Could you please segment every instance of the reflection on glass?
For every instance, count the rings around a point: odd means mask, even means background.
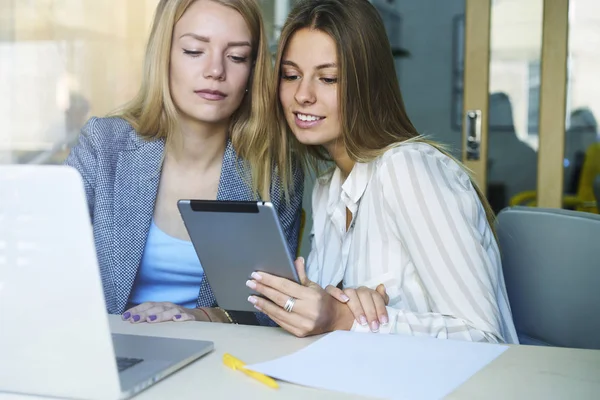
[[[100,2],[80,0],[32,0],[28,1],[0,0],[3,17],[10,24],[4,25],[0,46],[0,86],[4,89],[0,94],[0,118],[5,128],[0,134],[0,163],[61,163],[76,137],[82,125],[90,115],[104,115],[134,95],[139,83],[145,41],[157,0],[105,0]]]
[[[122,105],[133,97],[139,86],[146,40],[158,0],[0,0],[0,94],[0,119],[2,126],[0,133],[0,163],[62,163],[72,145],[76,142],[81,127],[91,115],[102,116]],[[265,2],[266,20],[268,27],[272,27],[273,2]]]
[[[505,0],[492,3],[491,30],[489,126],[488,181],[487,194],[493,209],[497,212],[512,202],[532,195],[531,200],[535,200],[537,169],[537,151],[538,135],[537,128],[539,116],[540,63],[542,38],[543,0]]]
[[[567,89],[567,116],[565,138],[565,157],[564,161],[565,185],[565,193],[573,196],[568,196],[572,201],[566,202],[565,207],[591,212],[598,212],[596,201],[593,190],[593,182],[600,173],[600,149],[598,123],[600,116],[600,81],[597,74],[600,69],[600,54],[598,50],[600,46],[600,3],[596,0],[570,0],[569,29],[569,83]]]

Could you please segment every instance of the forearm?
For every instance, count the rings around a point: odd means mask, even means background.
[[[336,305],[335,316],[331,327],[329,331],[343,330],[348,331],[352,330],[355,319],[350,308],[346,304],[337,302]]]
[[[448,339],[479,342],[503,343],[504,340],[495,328],[491,326],[481,327],[476,327],[464,320],[451,316],[435,313],[417,313],[405,310],[398,309],[388,306],[387,308],[389,319],[389,324],[380,326],[379,334],[401,334],[415,336],[429,336],[442,339]],[[350,330],[360,332],[371,332],[368,326],[362,326],[355,322]]]

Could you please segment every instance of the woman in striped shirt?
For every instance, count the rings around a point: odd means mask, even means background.
[[[283,132],[293,150],[316,162],[334,161],[334,169],[319,178],[313,191],[313,219],[312,248],[304,274],[303,259],[296,262],[304,285],[257,272],[247,284],[268,299],[252,296],[248,299],[284,328],[300,337],[339,329],[429,336],[462,340],[517,343],[517,339],[504,283],[499,252],[493,229],[493,214],[485,198],[462,166],[438,145],[418,135],[405,110],[385,29],[376,9],[366,0],[305,0],[296,5],[283,28],[276,64],[280,105],[276,106],[280,119],[288,121]],[[340,284],[351,297],[350,303],[357,303],[356,292],[378,297],[372,289],[384,283],[389,299],[387,307],[373,307],[369,301],[362,303],[368,318],[356,320],[350,310],[321,288]]]

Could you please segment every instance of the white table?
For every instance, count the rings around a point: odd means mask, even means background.
[[[215,343],[216,350],[136,396],[135,400],[172,399],[184,400],[204,398],[227,399],[231,398],[260,399],[282,398],[289,399],[359,399],[345,394],[311,389],[282,382],[279,389],[275,390],[226,367],[222,363],[223,353],[230,353],[249,364],[268,360],[289,354],[313,342],[316,338],[296,338],[281,329],[249,326],[197,322],[150,324],[132,324],[121,321],[118,316],[110,316],[111,327],[115,333],[123,333],[180,338],[209,340]],[[448,399],[600,399],[600,351],[524,346],[511,346],[507,351],[450,395]],[[0,400],[28,398],[21,396],[0,395]]]

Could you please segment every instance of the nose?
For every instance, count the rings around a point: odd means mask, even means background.
[[[213,79],[221,81],[225,79],[225,72],[224,63],[222,57],[218,54],[213,54],[207,63],[204,73],[204,78],[209,79]]]
[[[316,98],[311,82],[307,80],[301,80],[297,88],[295,95],[295,99],[299,105],[306,105],[315,104]]]

